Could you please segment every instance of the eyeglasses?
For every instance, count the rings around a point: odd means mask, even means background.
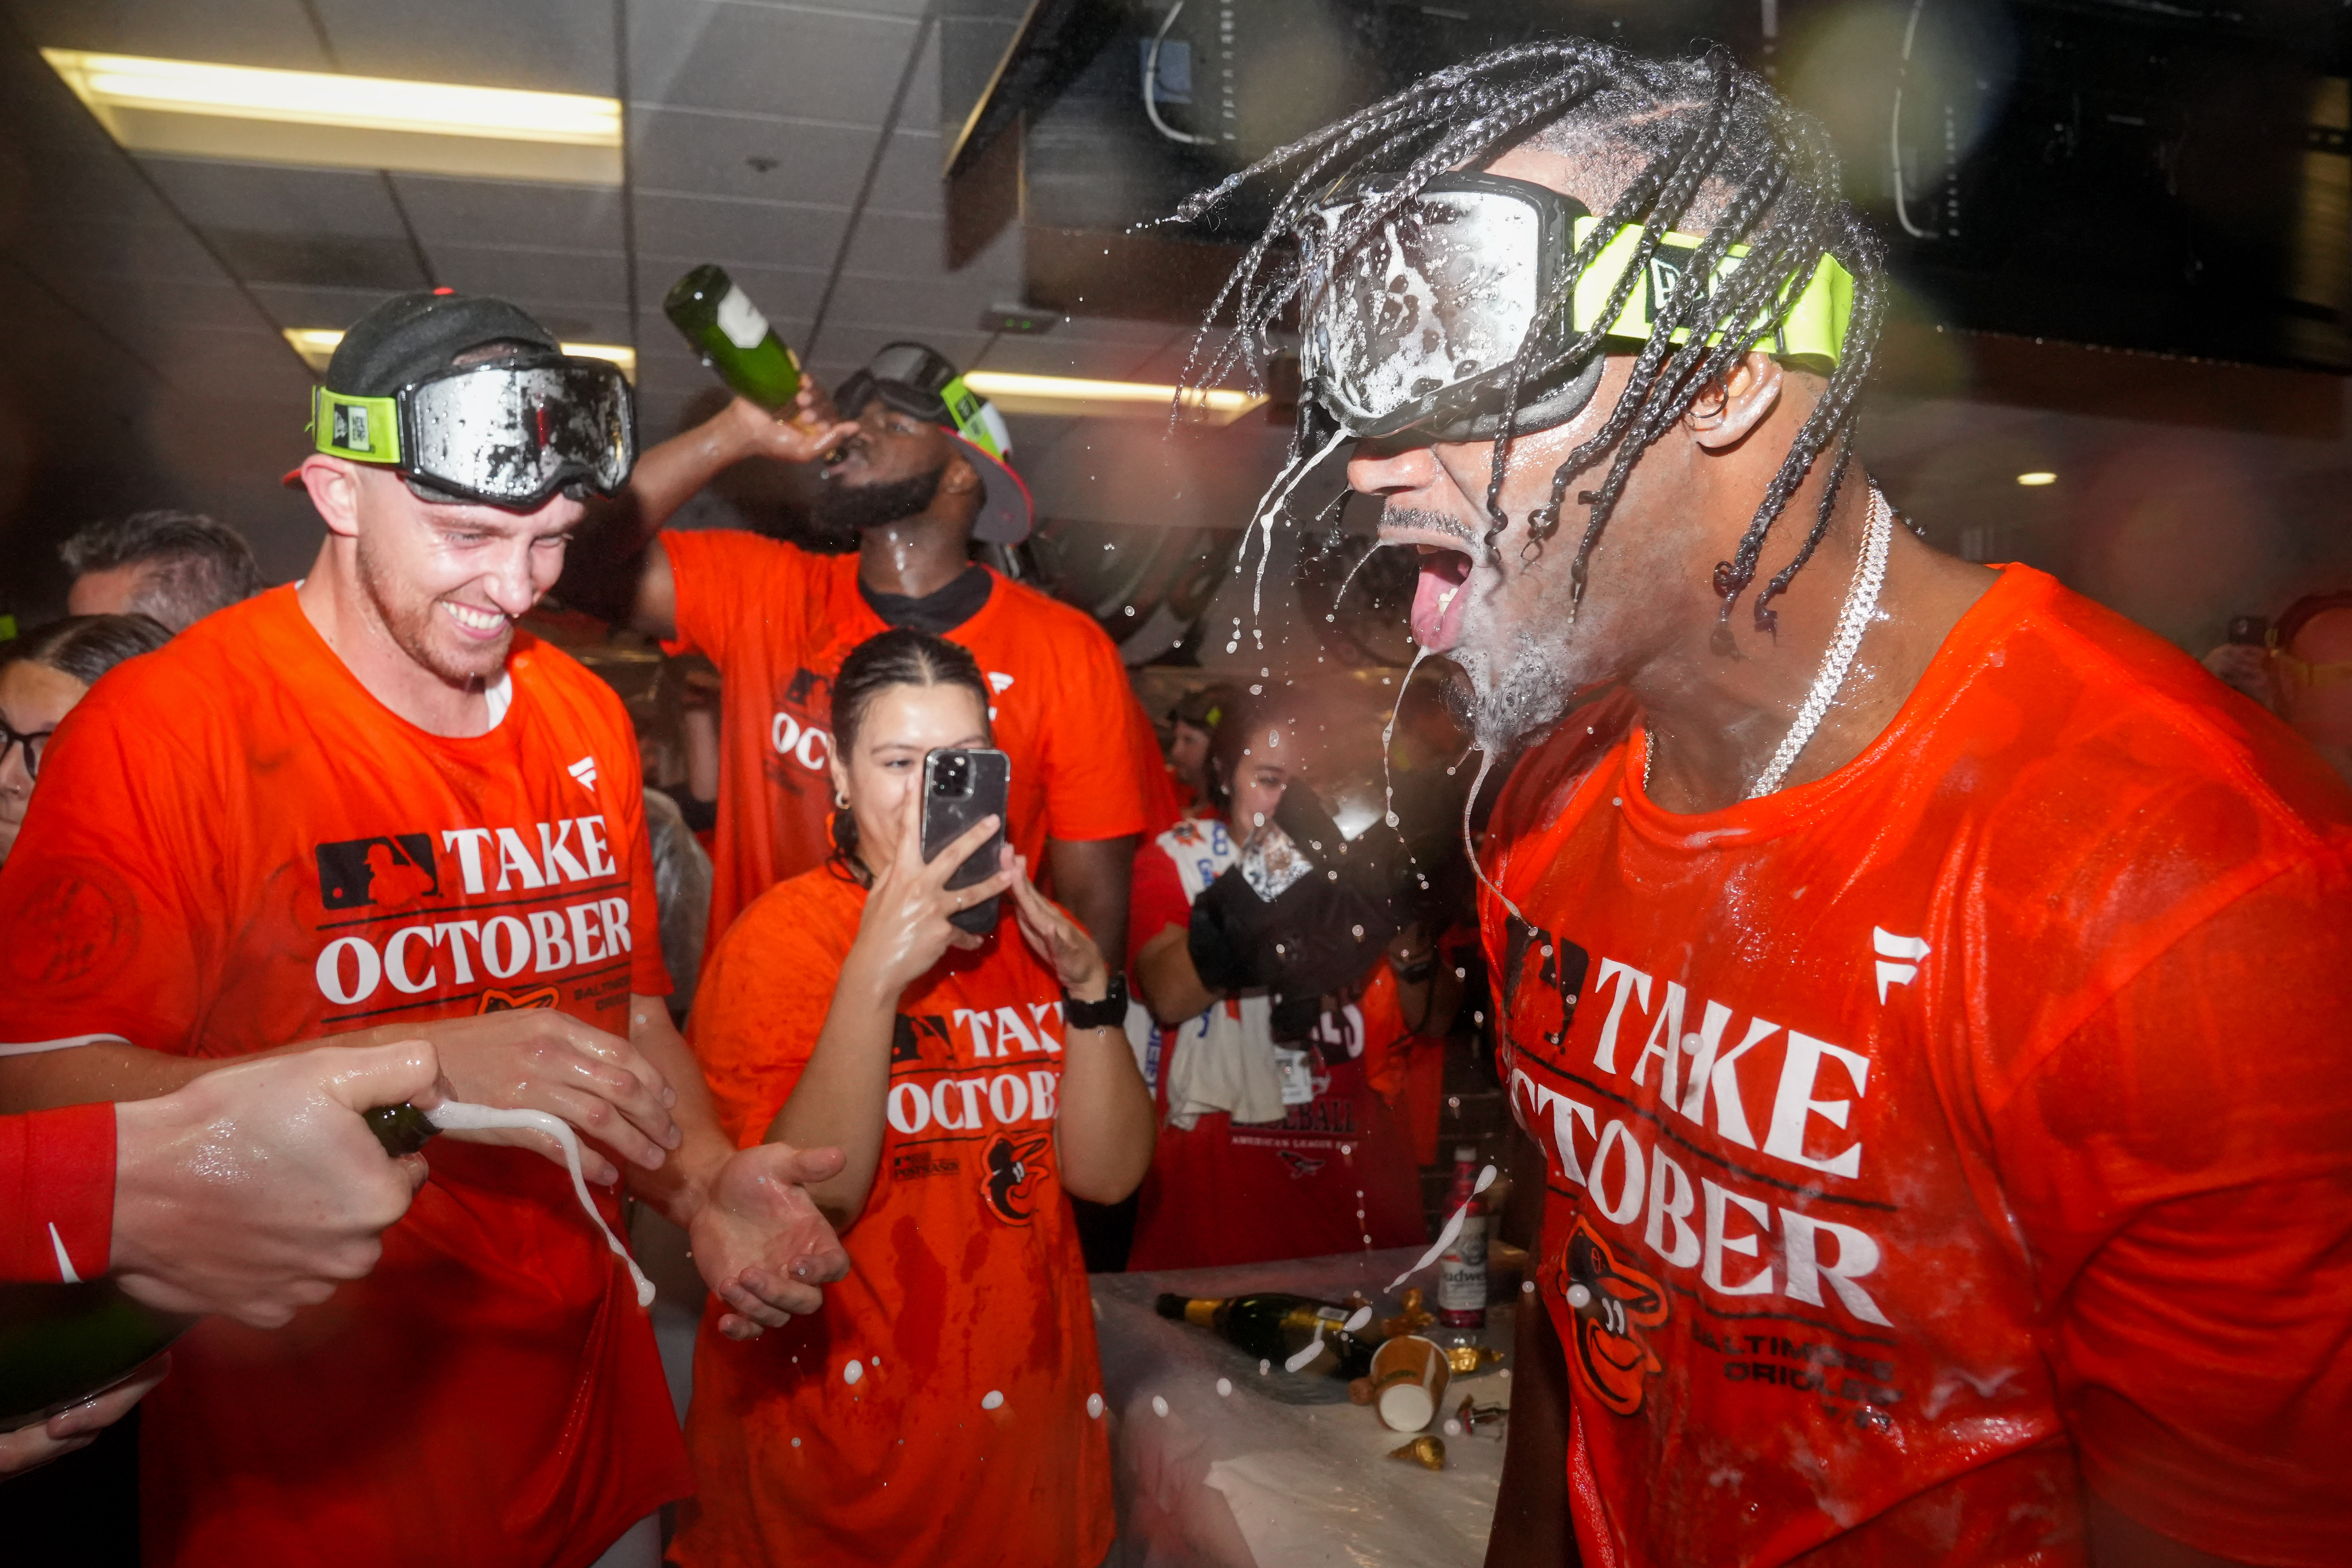
[[[0,718],[0,766],[5,766],[9,752],[20,744],[24,747],[26,773],[28,778],[37,778],[41,754],[49,737],[55,732],[54,728],[32,732],[18,731]]]

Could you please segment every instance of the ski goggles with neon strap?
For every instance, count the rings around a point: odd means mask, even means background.
[[[365,397],[320,387],[314,392],[313,434],[316,449],[330,456],[395,468],[437,494],[431,497],[533,510],[558,492],[614,494],[626,480],[636,456],[631,391],[617,367],[606,361],[541,353],[455,368],[403,387],[388,397]]]
[[[1329,247],[1363,200],[1385,186],[1380,179],[1341,185],[1307,221],[1301,369],[1309,394],[1352,436],[1379,437],[1409,430],[1430,440],[1486,440],[1498,434],[1514,363],[1535,325],[1532,364],[1554,359],[1596,323],[1643,242],[1641,226],[1621,227],[1574,280],[1563,309],[1547,322],[1535,321],[1571,259],[1600,223],[1580,202],[1540,185],[1492,174],[1467,173],[1438,176],[1347,254],[1334,258]],[[1754,324],[1769,327],[1759,346],[1780,357],[1826,370],[1839,360],[1853,293],[1853,277],[1836,260],[1824,255],[1808,286],[1783,308],[1778,300],[1758,312]],[[1607,333],[1610,339],[1644,341],[1684,293],[1698,284],[1689,262],[1702,239],[1669,231]],[[1521,384],[1516,429],[1546,429],[1573,418],[1591,400],[1604,357],[1597,352],[1537,383]],[[1713,285],[1735,274],[1749,249],[1735,244],[1713,273]]]
[[[990,419],[991,406],[969,387],[961,373],[935,351],[917,342],[896,342],[886,346],[865,369],[856,372],[841,384],[835,403],[845,417],[854,419],[867,402],[879,398],[887,407],[950,429],[994,457],[1003,457],[1010,442],[1003,440],[1000,419]]]

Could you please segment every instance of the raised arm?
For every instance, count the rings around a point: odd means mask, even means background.
[[[793,417],[782,420],[739,396],[704,423],[642,453],[624,491],[597,510],[596,536],[589,549],[574,552],[558,591],[580,603],[612,605],[635,630],[665,639],[676,635],[675,591],[666,552],[651,547],[670,518],[721,472],[747,458],[765,457],[793,464],[813,461],[856,432],[855,423],[833,421],[823,389],[809,381],[802,388]],[[600,581],[615,572],[625,580],[621,584]]]
[[[1067,1026],[1055,1130],[1063,1187],[1071,1196],[1097,1204],[1117,1204],[1135,1190],[1146,1174],[1154,1148],[1157,1116],[1122,1026],[1083,1028]],[[1066,994],[1085,1003],[1107,998],[1110,972],[1100,952],[1070,915],[1045,899],[1023,873],[1011,885],[1023,939],[1053,967]],[[1008,848],[1005,859],[1017,872],[1026,872]]]
[[[822,1143],[840,1148],[845,1161],[837,1175],[810,1184],[810,1194],[837,1230],[846,1231],[861,1213],[878,1168],[889,1082],[890,1048],[899,997],[953,946],[969,950],[982,944],[949,920],[958,909],[1003,891],[1015,879],[1008,870],[955,894],[944,885],[998,826],[997,817],[986,816],[928,863],[922,858],[919,812],[908,810],[896,858],[875,880],[862,914],[856,938],[834,985],[832,1001],[806,1067],[768,1130],[767,1142],[805,1147]]]

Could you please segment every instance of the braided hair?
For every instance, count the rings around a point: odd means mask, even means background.
[[[1206,385],[1241,369],[1261,386],[1274,326],[1293,305],[1311,310],[1310,278],[1339,271],[1317,265],[1306,220],[1336,180],[1373,172],[1399,176],[1361,201],[1324,245],[1323,261],[1354,251],[1437,175],[1527,145],[1574,160],[1595,191],[1618,193],[1538,311],[1513,363],[1485,498],[1490,558],[1509,521],[1500,500],[1523,397],[1581,366],[1620,316],[1667,230],[1704,235],[1685,275],[1710,279],[1735,243],[1748,250],[1730,276],[1664,300],[1626,386],[1600,428],[1568,455],[1528,520],[1532,552],[1557,532],[1570,484],[1605,458],[1600,483],[1575,495],[1590,510],[1570,571],[1570,616],[1582,602],[1592,557],[1638,459],[1750,351],[1772,336],[1827,253],[1853,275],[1856,293],[1840,356],[1729,559],[1716,565],[1717,651],[1734,653],[1729,616],[1755,578],[1766,538],[1817,460],[1830,464],[1811,526],[1795,558],[1759,592],[1751,612],[1759,632],[1775,630],[1772,604],[1825,537],[1850,460],[1859,391],[1869,374],[1888,295],[1881,245],[1841,200],[1839,163],[1824,132],[1717,47],[1694,58],[1658,62],[1585,39],[1525,42],[1446,68],[1274,153],[1181,205],[1177,218],[1197,221],[1255,179],[1289,174],[1270,221],[1213,302],[1186,367],[1187,383]],[[1639,247],[1592,326],[1556,353],[1545,352],[1543,328],[1567,308],[1575,279],[1626,225],[1643,226]],[[1320,410],[1305,398],[1289,458],[1294,465],[1317,446]]]

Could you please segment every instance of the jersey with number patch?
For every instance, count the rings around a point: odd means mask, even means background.
[[[825,1290],[822,1310],[743,1343],[719,1336],[715,1300],[698,1339],[688,1436],[701,1488],[682,1511],[673,1558],[688,1568],[761,1563],[824,1565],[961,1563],[1094,1568],[1113,1536],[1108,1455],[1090,1296],[1073,1215],[1060,1184],[1056,1116],[1066,1035],[1059,983],[1021,938],[1007,899],[1002,921],[980,950],[952,952],[902,994],[896,1013],[879,1163],[860,1215],[843,1237],[852,1271]],[[775,887],[744,911],[708,963],[690,1031],[724,1125],[742,1147],[760,1142],[808,1067],[866,901],[866,891],[828,866]]]
[[[1539,1287],[1566,1353],[1575,1416],[1566,1481],[1587,1563],[2080,1564],[2083,1487],[2171,1537],[2226,1558],[2312,1565],[2352,1560],[2352,1514],[2333,1457],[2352,1417],[2352,798],[2305,745],[2167,645],[2031,571],[2011,566],[1958,623],[1888,729],[1853,762],[1824,779],[1700,816],[1662,813],[1643,793],[1643,734],[1593,755],[1575,719],[1520,771],[1489,840],[1503,896],[1484,898],[1485,934],[1505,1005],[1511,1107],[1549,1157]]]
[[[1424,1244],[1427,1232],[1408,1130],[1389,1100],[1402,1086],[1403,1034],[1391,981],[1320,1016],[1312,1039],[1279,1045],[1272,1037],[1270,1001],[1263,992],[1220,998],[1205,1012],[1175,1026],[1151,1026],[1145,1060],[1161,1119],[1152,1165],[1141,1188],[1129,1268],[1139,1269],[1201,1268]],[[1188,926],[1191,903],[1238,858],[1237,847],[1221,818],[1181,821],[1139,849],[1130,896],[1129,946],[1134,951],[1164,930]],[[1238,1121],[1225,1110],[1181,1114],[1200,1072],[1225,1079],[1244,1052],[1270,1062],[1281,1100],[1276,1114],[1261,1121]]]
[[[510,1008],[551,1007],[625,1036],[630,994],[666,994],[634,736],[615,695],[566,656],[517,634],[500,721],[478,738],[435,737],[388,710],[352,675],[284,587],[220,613],[103,678],[58,730],[18,844],[0,877],[0,1051],[56,1048],[104,1039],[219,1060],[338,1032]],[[375,1271],[273,1333],[208,1319],[180,1342],[173,1374],[144,1404],[142,1524],[151,1564],[584,1564],[631,1524],[690,1486],[646,1312],[560,1167],[531,1152],[441,1140],[427,1151],[432,1178],[390,1232]]]
[[[668,650],[704,652],[722,672],[721,777],[709,934],[713,943],[742,909],[772,884],[821,866],[832,851],[831,697],[833,679],[848,651],[887,628],[859,591],[856,555],[821,556],[741,531],[689,531],[661,535],[675,584],[677,637]],[[991,686],[993,742],[1012,758],[1006,835],[1041,877],[1045,839],[1099,840],[1153,831],[1177,814],[1155,739],[1110,641],[1084,614],[992,572],[989,599],[971,618],[944,635],[972,652]]]

